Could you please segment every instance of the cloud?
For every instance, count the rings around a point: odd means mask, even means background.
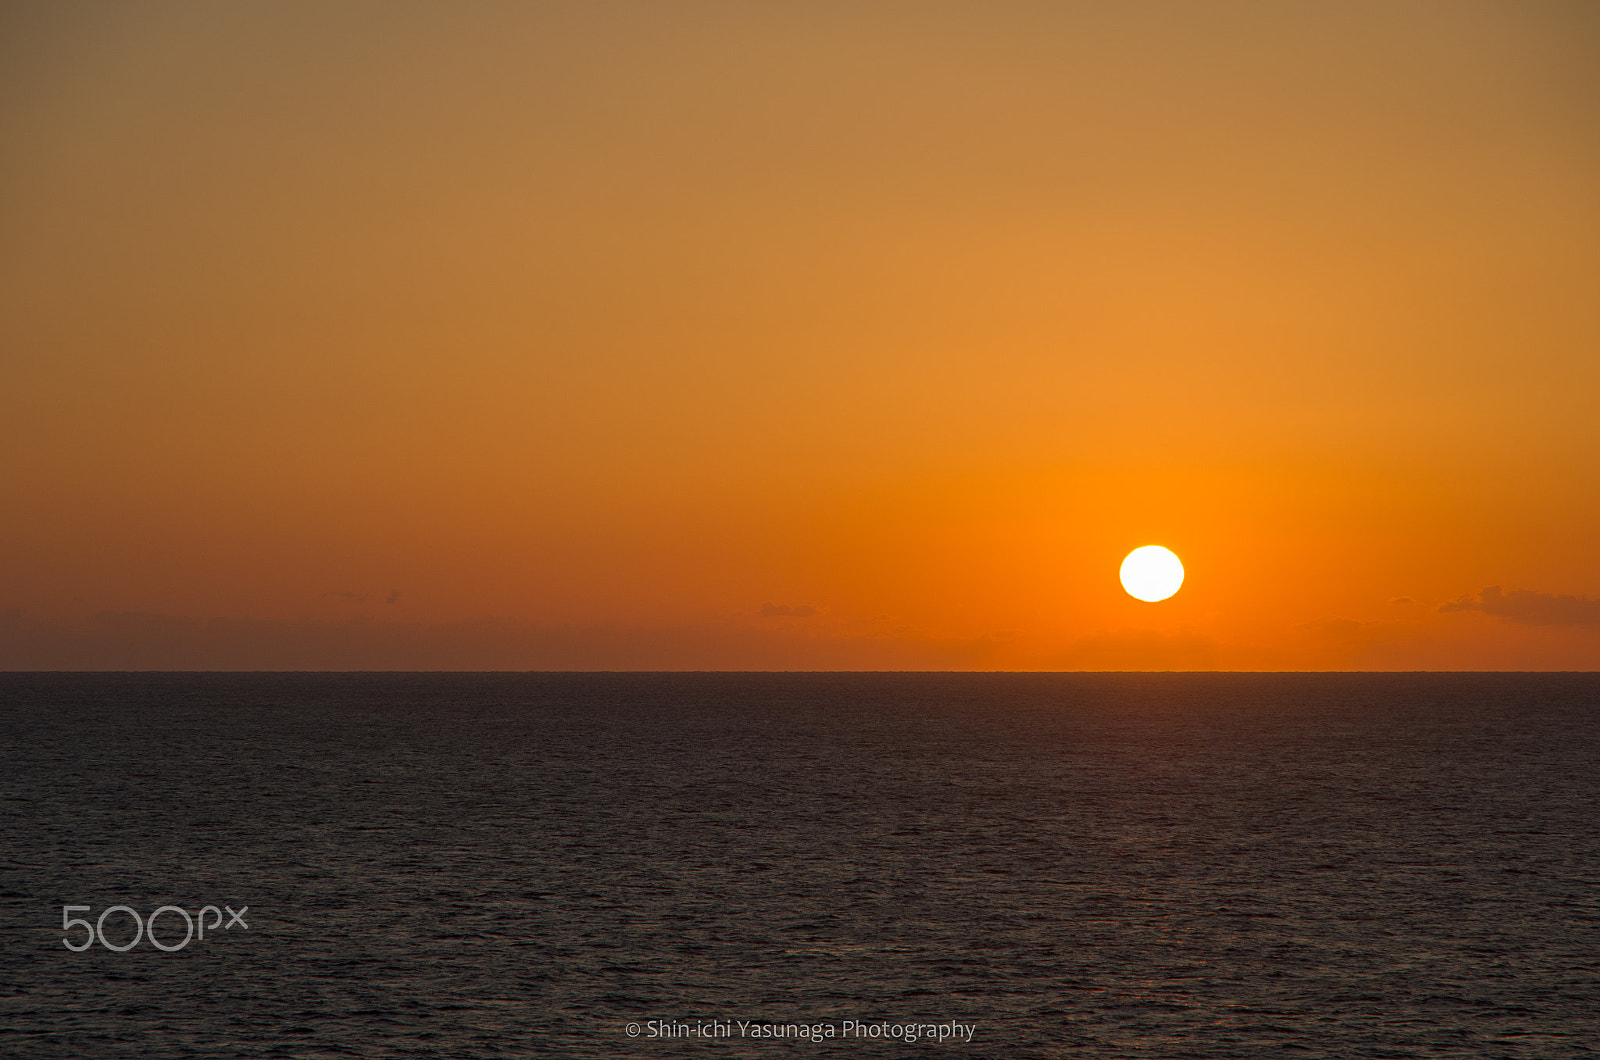
[[[762,618],[783,617],[811,617],[817,613],[815,608],[809,605],[792,606],[788,605],[775,605],[767,602],[761,608],[759,613]]]
[[[1439,606],[1439,612],[1460,612],[1477,611],[1515,623],[1542,626],[1600,626],[1600,600],[1566,594],[1556,594],[1526,590],[1503,591],[1499,586],[1491,586],[1474,595],[1468,594]]]
[[[1376,627],[1379,623],[1363,623],[1351,619],[1336,617],[1324,617],[1313,621],[1300,624],[1296,628],[1322,636],[1346,640],[1350,640],[1361,636],[1369,626]]]
[[[1414,624],[1385,621],[1361,621],[1335,616],[1328,616],[1293,627],[1307,636],[1322,666],[1333,665],[1357,669],[1412,669],[1429,656],[1433,640],[1420,628]]]
[[[813,623],[757,626],[735,620],[657,627],[553,626],[494,619],[434,623],[377,621],[367,617],[337,621],[178,616],[135,612],[102,612],[77,621],[37,620],[15,610],[0,610],[0,670],[749,670],[955,670],[995,668],[1004,644],[992,638],[953,639],[932,637],[909,630],[816,630]]]
[[[1141,630],[1103,631],[1077,640],[1055,662],[1061,669],[1084,670],[1211,670],[1223,667],[1218,645],[1210,639],[1190,632],[1169,633]]]

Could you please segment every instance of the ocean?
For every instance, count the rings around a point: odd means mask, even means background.
[[[1600,674],[735,674],[1,674],[0,1055],[7,1057],[837,1057],[1589,1057],[1600,1051]]]

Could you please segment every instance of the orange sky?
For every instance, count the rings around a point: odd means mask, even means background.
[[[7,4],[0,18],[0,668],[1582,668],[1600,667],[1600,7],[1583,3],[532,4]],[[1189,578],[1172,600],[1144,605],[1117,585],[1121,556],[1147,542],[1176,550]]]

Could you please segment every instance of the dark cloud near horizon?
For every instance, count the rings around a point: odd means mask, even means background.
[[[340,591],[324,594],[329,597],[356,603],[364,603],[374,598],[371,594],[352,591]],[[384,599],[385,604],[393,604],[397,602],[400,594],[398,590],[392,590]]]
[[[1426,657],[1432,642],[1430,638],[1415,628],[1402,623],[1387,621],[1359,621],[1343,617],[1329,616],[1295,626],[1315,638],[1334,654],[1330,661],[1342,667],[1361,669],[1396,669],[1415,665],[1415,660]]]
[[[1468,594],[1439,606],[1439,612],[1480,612],[1515,623],[1546,626],[1600,626],[1600,600],[1582,596],[1522,590],[1503,591],[1500,586],[1490,586],[1475,594]]]
[[[103,612],[70,622],[38,619],[13,608],[0,611],[0,670],[192,671],[326,671],[729,670],[790,669],[841,670],[886,669],[931,670],[993,668],[996,643],[988,639],[943,639],[908,633],[803,633],[783,625],[760,627],[731,621],[639,629],[614,625],[546,626],[510,620],[485,619],[450,622],[386,622],[367,617],[339,620],[190,617],[140,612]]]
[[[1103,631],[1077,640],[1057,659],[1057,665],[1064,670],[1100,670],[1121,671],[1152,670],[1190,671],[1222,668],[1220,646],[1210,638],[1187,632],[1167,633],[1145,630]]]
[[[759,613],[763,618],[780,617],[811,617],[817,613],[815,608],[809,605],[792,606],[788,605],[776,605],[767,603],[762,606]]]

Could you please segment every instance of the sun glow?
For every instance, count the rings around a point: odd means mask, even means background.
[[[1176,555],[1165,547],[1157,545],[1149,545],[1135,549],[1123,561],[1120,572],[1122,585],[1129,594],[1143,601],[1154,602],[1169,598],[1177,592],[1184,579],[1184,568]]]

